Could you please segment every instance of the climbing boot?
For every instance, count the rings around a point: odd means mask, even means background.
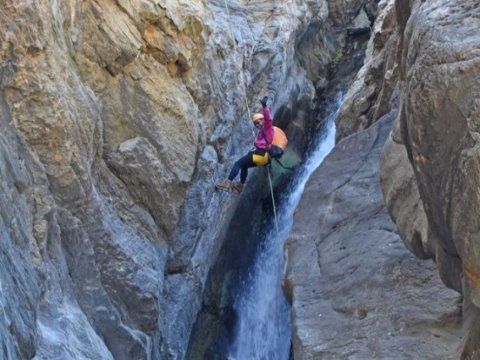
[[[242,183],[237,182],[233,182],[232,184],[232,188],[238,192],[239,193],[241,193],[244,187],[244,184]]]
[[[231,190],[233,186],[232,181],[228,180],[226,180],[223,182],[215,185],[215,186],[217,189],[227,191]]]

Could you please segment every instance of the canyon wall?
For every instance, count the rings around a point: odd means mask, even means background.
[[[379,2],[379,12],[368,48],[365,63],[348,93],[337,119],[337,146],[306,190],[313,188],[331,187],[320,173],[343,166],[348,173],[350,167],[345,159],[337,159],[344,149],[350,148],[356,153],[362,151],[357,139],[375,131],[386,118],[395,119],[378,160],[374,183],[380,179],[379,187],[365,194],[361,209],[371,201],[379,203],[378,211],[384,212],[377,198],[380,188],[390,216],[396,224],[396,231],[407,248],[420,259],[430,259],[435,262],[417,262],[409,276],[419,284],[425,282],[418,277],[434,279],[437,272],[444,284],[463,296],[457,297],[431,282],[409,305],[411,313],[419,312],[412,320],[421,322],[421,336],[406,313],[396,315],[393,308],[380,321],[393,324],[390,341],[407,340],[410,334],[418,334],[397,349],[393,347],[385,355],[401,358],[413,348],[412,357],[477,359],[479,354],[478,245],[475,241],[478,233],[477,208],[477,126],[480,116],[478,102],[480,95],[479,80],[480,8],[475,1],[391,1]],[[376,279],[360,280],[368,267],[365,263],[355,265],[355,258],[349,253],[361,251],[369,244],[364,238],[364,212],[349,217],[348,221],[341,221],[350,208],[338,211],[346,201],[348,205],[357,200],[348,198],[348,186],[362,174],[355,173],[331,193],[319,189],[322,212],[317,216],[323,225],[318,232],[303,229],[298,225],[287,245],[286,289],[293,302],[292,316],[297,327],[294,340],[295,355],[302,359],[317,354],[359,354],[367,348],[370,357],[383,349],[382,336],[373,344],[349,330],[358,327],[368,334],[369,324],[380,310],[379,304],[369,306],[370,296],[362,297],[362,289]],[[332,311],[329,299],[333,304],[347,302],[349,306],[333,308],[334,316],[348,318],[344,329],[352,337],[342,343],[308,321],[310,315]],[[317,264],[309,273],[314,281],[322,283],[321,289],[332,287],[339,293],[324,291],[320,294],[311,294],[315,287],[297,276],[303,271],[299,261],[301,254],[314,253],[310,262]],[[392,260],[395,245],[370,232],[379,226],[373,224],[366,231],[378,241],[368,257],[377,264],[377,271],[384,269],[383,246],[392,246],[388,259]],[[337,246],[350,237],[349,250],[338,261],[347,262],[341,274],[336,263],[328,259],[337,256]],[[442,355],[441,345],[434,342],[429,334],[434,323],[449,331],[434,335],[450,345]],[[383,284],[382,299],[387,292],[395,294],[399,287]],[[401,297],[411,297],[416,292],[408,290],[397,294]],[[307,209],[314,204],[306,198],[299,206]],[[353,285],[359,293],[343,295]],[[352,285],[349,279],[360,275],[359,281]],[[380,213],[374,213],[369,221],[376,221]],[[387,222],[379,227],[382,231],[390,228]],[[336,242],[339,231],[346,234]],[[394,271],[388,271],[385,276],[396,276]],[[296,222],[302,223],[302,216],[297,214]],[[314,308],[310,312],[302,308],[307,305]],[[348,275],[344,272],[349,266],[353,268]],[[378,150],[370,146],[371,156]],[[434,316],[424,324],[425,316]],[[365,184],[360,189],[369,189]]]
[[[411,2],[410,6],[397,4],[398,19],[402,43],[399,54],[400,88],[400,101],[397,136],[399,144],[404,144],[405,154],[410,162],[418,193],[426,219],[421,228],[421,236],[407,237],[406,241],[413,248],[421,248],[417,243],[422,242],[422,252],[435,260],[441,277],[447,286],[464,294],[464,306],[466,329],[462,354],[462,358],[476,359],[479,353],[479,324],[478,309],[480,305],[479,296],[479,244],[475,241],[479,232],[476,214],[479,202],[477,195],[478,182],[477,169],[477,130],[480,119],[479,101],[480,97],[480,35],[478,31],[480,24],[480,9],[476,1],[437,1],[432,3]],[[389,202],[389,207],[397,207],[396,198]]]
[[[335,36],[335,26],[354,22],[353,29],[365,28],[372,13],[363,9],[364,2],[355,2],[347,13],[343,1],[329,9],[327,1],[259,1],[173,1],[169,0],[109,1],[50,0],[41,2],[5,0],[0,6],[0,98],[1,244],[0,305],[5,315],[0,322],[0,357],[11,359],[32,358],[39,359],[180,359],[184,357],[192,326],[199,310],[206,278],[220,247],[238,198],[214,191],[214,183],[224,179],[236,158],[250,148],[252,128],[247,115],[258,109],[258,98],[268,94],[274,111],[281,107],[283,111],[314,100],[316,89],[324,87],[332,58],[345,42],[345,35]]]
[[[364,65],[348,93],[338,117],[338,147],[305,190],[318,202],[300,205],[293,233],[285,249],[288,256],[285,291],[292,302],[294,352],[299,359],[322,354],[363,354],[402,354],[401,349],[433,356],[450,356],[459,347],[465,359],[478,355],[479,288],[477,198],[477,125],[479,117],[479,47],[480,9],[474,0],[388,1],[377,1],[235,1],[109,0],[23,1],[5,0],[0,6],[0,197],[0,306],[4,315],[0,323],[0,357],[8,359],[183,359],[200,305],[208,273],[213,266],[239,198],[214,191],[214,183],[224,179],[236,158],[250,148],[252,130],[247,114],[257,110],[259,97],[269,95],[273,111],[285,114],[302,104],[312,104],[327,89],[332,69],[346,57],[345,45],[361,46],[361,42],[349,42],[349,37],[366,32],[375,19]],[[457,294],[438,283],[433,263],[415,261],[398,246],[398,233],[408,249],[421,259],[433,259],[445,285],[463,294],[464,344],[459,345],[459,306]],[[361,323],[374,325],[386,320],[376,344],[363,339]],[[338,322],[338,338],[319,333],[321,316]],[[361,243],[360,257],[384,262],[365,268],[352,253],[345,257],[342,252]],[[334,317],[324,315],[329,303],[319,303],[318,290],[327,291],[322,299],[336,303]],[[311,227],[313,207],[320,208],[322,228]],[[327,293],[332,282],[345,287],[342,291]],[[359,284],[365,284],[363,303],[356,296]],[[381,288],[392,290],[392,298],[382,296]],[[396,224],[396,229],[387,217],[387,211]]]

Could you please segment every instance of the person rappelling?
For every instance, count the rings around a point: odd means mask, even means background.
[[[270,158],[269,153],[274,137],[274,132],[273,121],[270,110],[267,105],[268,97],[264,96],[260,101],[262,105],[262,113],[255,113],[252,117],[253,124],[259,131],[254,142],[254,146],[247,154],[236,161],[231,170],[227,180],[221,183],[216,184],[216,188],[225,191],[234,190],[240,193],[243,189],[248,173],[248,168],[265,165],[269,163]],[[233,181],[239,173],[240,171],[240,182]]]

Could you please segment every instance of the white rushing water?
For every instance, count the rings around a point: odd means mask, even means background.
[[[335,121],[338,110],[343,100],[343,94],[339,93],[331,106],[324,130],[318,136],[311,152],[297,174],[289,191],[278,210],[278,237],[273,220],[269,230],[265,231],[265,235],[248,278],[243,287],[242,293],[238,296],[235,303],[238,319],[238,333],[229,355],[230,359],[241,360],[288,360],[290,349],[291,338],[289,306],[284,297],[281,287],[282,273],[284,265],[283,246],[290,232],[293,222],[293,215],[302,195],[307,180],[335,145]]]

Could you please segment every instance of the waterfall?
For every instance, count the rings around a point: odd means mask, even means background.
[[[265,232],[253,266],[249,273],[248,279],[242,285],[242,291],[235,301],[234,307],[237,313],[238,327],[235,340],[230,351],[229,358],[237,360],[288,360],[291,340],[289,305],[285,299],[281,288],[282,272],[284,266],[283,245],[289,234],[293,223],[293,215],[302,195],[307,180],[335,145],[335,121],[338,110],[343,100],[343,93],[338,93],[330,107],[324,129],[320,132],[304,162],[295,176],[289,191],[280,202],[278,213],[278,236],[275,230],[275,223],[271,221],[269,227]]]

